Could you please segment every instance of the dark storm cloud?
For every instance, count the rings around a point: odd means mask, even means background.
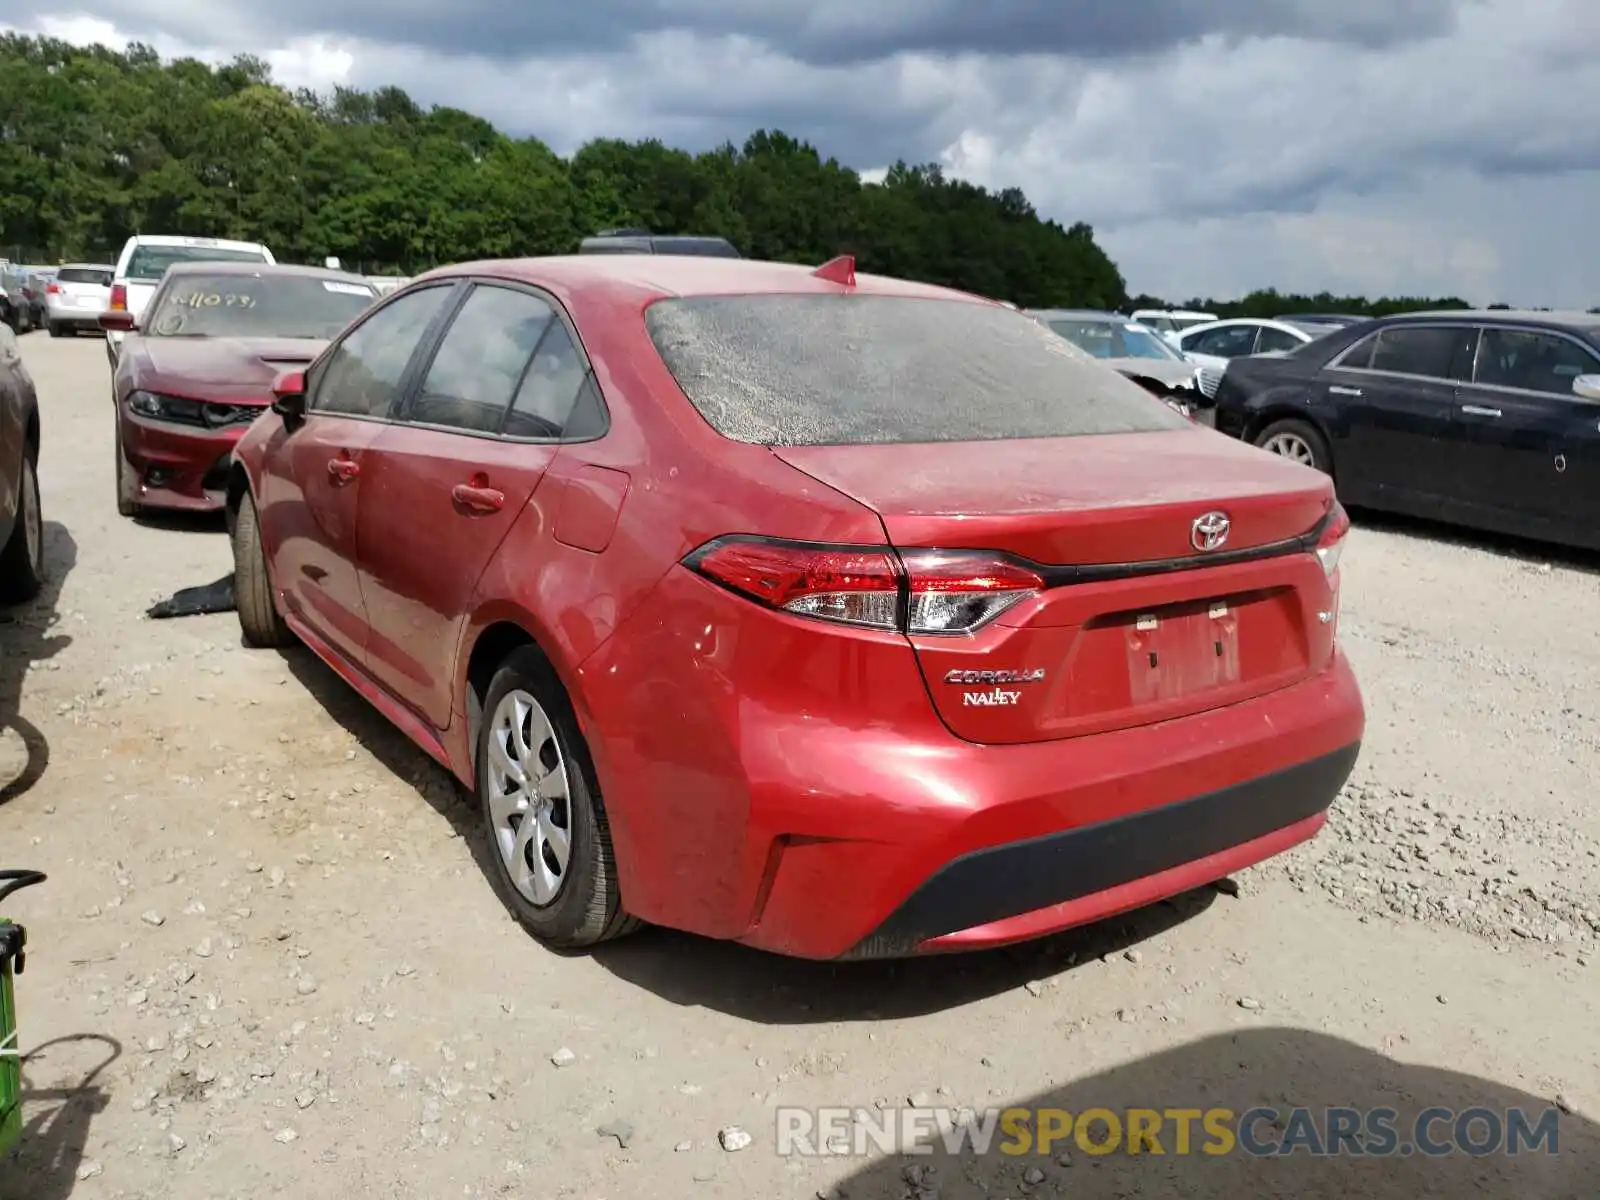
[[[780,52],[814,65],[865,63],[900,52],[1017,54],[1060,53],[1098,59],[1151,54],[1200,37],[1291,36],[1376,48],[1441,35],[1453,29],[1459,7],[1477,0],[937,0],[599,0],[570,4],[544,0],[519,5],[515,0],[345,0],[333,4],[294,0],[262,8],[232,0],[102,0],[92,8],[124,28],[157,28],[196,45],[214,41],[218,28],[246,26],[280,37],[319,31],[416,46],[438,53],[472,53],[504,59],[619,50],[635,36],[678,30],[708,37],[736,35],[761,40]],[[0,9],[2,20],[18,0],[5,0]]]

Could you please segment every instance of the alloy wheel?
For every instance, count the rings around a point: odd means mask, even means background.
[[[571,860],[571,819],[569,767],[545,710],[530,693],[516,688],[499,702],[491,718],[487,764],[491,833],[513,886],[530,904],[546,907],[559,897]]]
[[[1314,453],[1309,444],[1299,435],[1288,432],[1281,432],[1268,439],[1262,444],[1262,448],[1303,465],[1313,467],[1317,465]]]

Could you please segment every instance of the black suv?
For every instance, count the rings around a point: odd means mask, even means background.
[[[579,254],[653,254],[732,258],[742,257],[737,249],[725,238],[710,236],[680,235],[656,235],[646,229],[617,229],[602,231],[583,240],[579,248]]]

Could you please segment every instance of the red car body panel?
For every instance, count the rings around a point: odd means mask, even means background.
[[[124,339],[112,381],[122,453],[138,482],[134,500],[146,508],[207,512],[219,511],[225,504],[226,461],[252,420],[271,403],[271,384],[287,368],[310,362],[327,344],[322,340],[147,337],[132,333]],[[250,411],[232,423],[213,428],[150,419],[129,411],[128,398],[137,391]],[[161,484],[149,482],[152,469],[167,473]]]
[[[758,263],[597,257],[461,265],[420,278],[372,311],[442,278],[533,283],[562,305],[578,330],[610,416],[606,434],[590,441],[544,446],[312,413],[291,433],[276,418],[257,422],[235,452],[257,501],[273,584],[286,620],[322,658],[468,787],[474,778],[473,652],[509,632],[542,648],[571,697],[603,790],[626,910],[652,922],[800,956],[826,958],[963,949],[1029,938],[1126,910],[1210,881],[1315,834],[1355,760],[1365,721],[1358,685],[1335,644],[1337,583],[1302,539],[1332,518],[1329,480],[1200,428],[1114,436],[931,445],[770,448],[725,440],[690,405],[647,336],[641,314],[661,296],[844,291],[797,268]],[[683,565],[689,552],[730,533],[814,543],[996,550],[1062,569],[1183,559],[1187,568],[1109,575],[1042,590],[969,638],[937,638],[831,624],[761,606]],[[1003,708],[972,707],[947,674],[1039,665],[1047,674]],[[1211,506],[1227,508],[1247,555],[1208,563],[1189,544],[1191,519]],[[933,287],[860,277],[854,290],[984,303]],[[1147,649],[1180,665],[1141,674],[1146,614],[1160,613]],[[486,512],[458,502],[460,487],[501,493]]]

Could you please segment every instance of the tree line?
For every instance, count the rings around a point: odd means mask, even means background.
[[[284,261],[319,262],[329,254],[366,273],[411,275],[441,264],[475,259],[571,253],[583,236],[617,226],[725,236],[749,257],[811,264],[851,252],[860,269],[955,287],[1029,307],[1168,307],[1151,296],[1129,297],[1123,276],[1085,224],[1042,219],[1019,188],[993,192],[947,176],[938,165],[897,162],[877,185],[803,141],[771,129],[697,155],[653,141],[595,140],[565,160],[536,138],[512,138],[479,117],[449,106],[424,109],[399,87],[319,93],[278,87],[263,60],[245,55],[221,67],[188,58],[164,63],[152,47],[78,47],[55,39],[0,35],[0,245],[21,261],[106,260],[135,231],[262,240]],[[1226,315],[1268,315],[1289,310],[1388,311],[1463,302],[1257,295],[1237,302],[1193,302]]]

